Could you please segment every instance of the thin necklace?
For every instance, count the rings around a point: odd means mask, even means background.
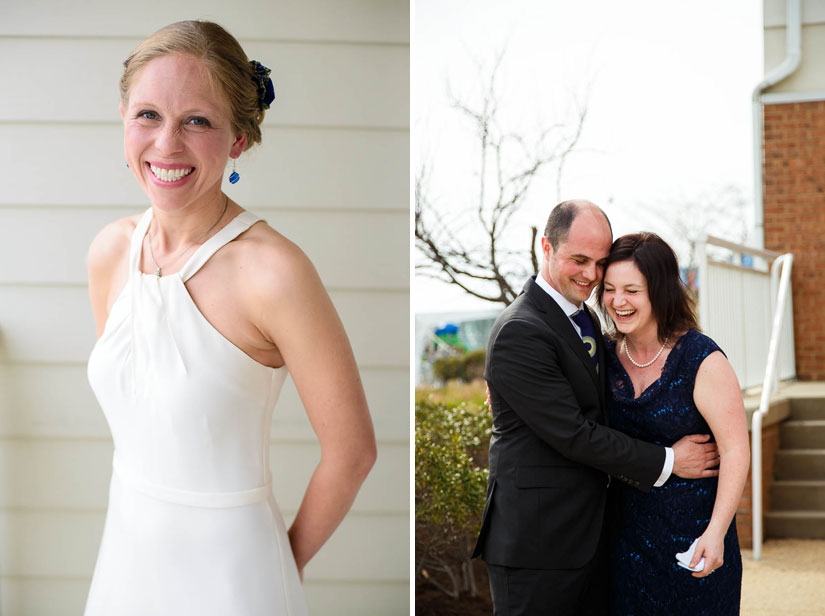
[[[623,343],[624,351],[627,357],[633,365],[639,368],[644,368],[649,366],[653,364],[659,357],[667,344],[669,337],[667,337],[657,353],[655,355],[649,362],[642,364],[638,363],[631,357],[627,343],[627,338],[623,336]]]
[[[196,244],[205,239],[223,217],[228,207],[228,195],[226,194],[224,207],[219,217],[207,231],[197,240],[189,244],[183,249],[177,251],[173,256],[175,258]],[[152,243],[153,236],[150,233],[149,238],[149,247],[151,256],[157,267],[157,269],[154,273],[158,278],[162,276],[162,267],[158,262],[154,254]],[[174,262],[171,257],[168,262]]]

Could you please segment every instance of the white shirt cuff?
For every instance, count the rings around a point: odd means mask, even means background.
[[[666,455],[664,464],[661,475],[654,485],[653,487],[660,487],[665,483],[672,473],[674,461],[674,454],[673,449],[669,447],[665,447],[665,451]]]

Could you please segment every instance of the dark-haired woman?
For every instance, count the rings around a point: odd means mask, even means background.
[[[89,289],[99,337],[89,361],[89,378],[112,432],[115,450],[106,522],[85,616],[301,616],[307,613],[301,582],[301,570],[341,522],[375,458],[375,439],[354,357],[339,318],[313,266],[299,248],[221,191],[227,163],[261,140],[260,125],[273,95],[267,68],[249,60],[236,40],[216,23],[188,21],[169,25],[142,42],[126,60],[120,84],[126,162],[151,204],[144,214],[121,219],[102,229],[89,250]],[[320,458],[288,532],[273,494],[269,460],[271,415],[289,370],[320,445]]]
[[[680,279],[676,257],[671,248],[654,233],[626,234],[614,242],[606,263],[604,281],[598,296],[601,308],[614,325],[615,332],[607,345],[610,425],[634,437],[667,446],[688,434],[712,434],[720,453],[719,478],[689,479],[672,476],[664,485],[644,493],[613,481],[613,536],[611,542],[611,612],[614,616],[675,614],[725,616],[739,613],[742,568],[734,516],[746,479],[749,463],[748,433],[740,387],[732,367],[716,343],[698,331],[692,297]],[[693,572],[675,560],[676,554],[688,552],[694,543],[693,552],[683,559]]]

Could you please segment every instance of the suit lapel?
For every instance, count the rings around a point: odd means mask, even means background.
[[[597,338],[598,360],[599,366],[598,377],[599,383],[598,387],[601,406],[604,414],[604,422],[606,426],[609,422],[609,419],[605,397],[607,382],[606,376],[607,372],[607,361],[606,348],[601,330],[600,322],[590,309],[588,308],[591,318],[598,333]]]
[[[545,321],[568,345],[585,366],[593,381],[594,386],[599,388],[602,405],[604,408],[603,391],[600,385],[601,381],[591,358],[569,318],[555,301],[530,278],[524,287],[524,291],[533,302],[544,314]],[[600,363],[600,372],[605,372],[601,365],[603,354],[603,344],[600,335],[597,343],[602,345],[599,349]],[[598,330],[598,321],[594,319],[594,327]]]

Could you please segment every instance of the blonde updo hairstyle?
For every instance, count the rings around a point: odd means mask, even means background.
[[[178,53],[193,56],[203,62],[212,87],[223,96],[228,105],[234,134],[245,136],[247,140],[245,150],[261,142],[260,126],[264,118],[264,111],[260,108],[254,70],[238,41],[221,26],[210,21],[181,21],[162,28],[138,45],[124,62],[124,70],[119,83],[121,104],[126,108],[132,82],[136,74],[152,60],[165,55]]]

